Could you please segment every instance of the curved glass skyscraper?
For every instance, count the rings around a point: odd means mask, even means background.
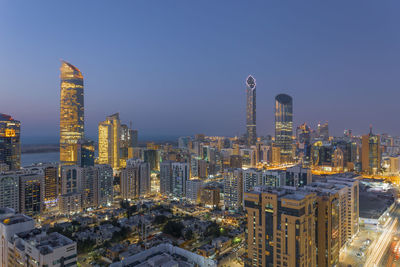
[[[292,146],[293,124],[293,107],[292,98],[288,95],[284,94],[280,94],[275,97],[275,142],[276,146],[280,148],[281,162],[287,162],[292,160]]]
[[[60,162],[63,164],[77,164],[77,142],[84,137],[84,94],[83,77],[79,69],[69,63],[62,61],[60,70],[61,74],[60,76],[61,80],[60,109]]]
[[[246,117],[247,139],[247,144],[250,145],[255,145],[256,143],[257,136],[256,131],[256,82],[254,78],[250,75],[249,75],[246,80],[246,94],[247,98],[246,113]]]

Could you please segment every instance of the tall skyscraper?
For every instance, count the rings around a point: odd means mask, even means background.
[[[99,123],[98,128],[98,147],[99,153],[98,158],[99,164],[109,164],[115,169],[120,168],[120,147],[121,129],[121,125],[119,117],[119,113],[117,113],[107,117],[105,121]]]
[[[287,162],[292,160],[292,146],[293,124],[293,106],[292,99],[289,95],[283,94],[278,94],[275,99],[275,142],[276,146],[280,148],[281,159],[279,160],[282,162]]]
[[[78,160],[77,164],[81,167],[94,166],[95,158],[95,146],[94,141],[93,141],[85,139],[78,141],[78,150],[77,148],[78,153],[77,160]]]
[[[255,145],[257,137],[256,128],[256,82],[254,78],[250,75],[249,75],[246,80],[246,97],[247,95],[246,111],[247,115],[246,116],[247,138],[247,144],[250,145]]]
[[[61,75],[60,74],[61,82],[60,107],[60,160],[61,164],[71,165],[77,163],[77,142],[84,137],[84,95],[83,76],[79,69],[69,63],[62,61],[61,68],[60,67]]]
[[[375,174],[380,170],[381,166],[381,155],[380,140],[380,136],[378,135],[374,135],[372,132],[372,127],[369,134],[367,135],[363,135],[362,138],[362,171],[368,173]]]
[[[21,155],[20,142],[20,121],[14,120],[11,116],[4,114],[0,114],[0,164],[6,164],[9,170],[16,170],[20,168]]]

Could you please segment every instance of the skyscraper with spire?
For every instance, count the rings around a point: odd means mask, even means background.
[[[61,164],[70,165],[77,164],[77,142],[84,137],[84,92],[83,77],[80,70],[68,62],[62,61],[60,71],[61,84],[60,105],[60,160]]]
[[[246,94],[247,98],[246,111],[246,123],[247,133],[246,135],[247,139],[247,143],[250,147],[250,145],[255,145],[256,143],[257,138],[256,127],[256,82],[254,78],[250,75],[249,75],[246,80]]]

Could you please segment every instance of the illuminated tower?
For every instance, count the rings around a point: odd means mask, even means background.
[[[256,82],[254,78],[250,75],[249,75],[246,80],[246,88],[247,102],[246,107],[247,105],[246,111],[247,115],[246,116],[247,140],[248,145],[255,145],[257,137],[256,130]]]
[[[286,162],[291,161],[292,149],[293,122],[293,106],[292,99],[289,95],[283,94],[278,94],[275,99],[275,142],[276,146],[280,148],[281,162]]]
[[[60,71],[61,85],[60,110],[60,162],[67,165],[76,164],[77,162],[77,142],[84,137],[84,106],[83,77],[79,69],[72,65],[62,60]]]
[[[381,165],[381,155],[380,140],[380,136],[378,135],[374,135],[372,132],[372,127],[370,127],[370,133],[367,135],[363,135],[362,138],[362,155],[361,159],[362,163],[362,171],[371,174],[375,174],[380,171]]]
[[[4,114],[0,114],[0,165],[5,164],[7,169],[12,170],[16,170],[20,168],[21,155],[20,142],[20,121],[14,120],[11,116]]]
[[[100,164],[107,164],[111,165],[113,169],[118,169],[120,166],[120,147],[121,129],[121,125],[119,117],[119,113],[117,113],[107,117],[105,121],[99,123],[98,129],[99,133],[98,140],[99,145],[98,150],[99,151],[98,162]]]

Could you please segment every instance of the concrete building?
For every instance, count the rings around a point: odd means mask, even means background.
[[[193,202],[196,202],[201,188],[203,185],[203,181],[199,179],[191,179],[186,181],[186,199],[187,199]]]
[[[246,192],[244,198],[245,206],[247,213],[247,241],[248,255],[246,266],[316,266],[315,227],[315,211],[316,193],[298,192],[281,188],[261,187],[257,187],[251,192]]]
[[[226,210],[231,210],[236,211],[241,209],[243,204],[243,173],[242,169],[226,169],[223,174],[224,180],[224,205]]]
[[[41,174],[36,174],[32,173],[30,174],[24,174],[19,176],[19,203],[20,205],[19,210],[20,212],[29,216],[36,216],[40,214],[43,210],[44,206],[44,176]]]
[[[361,161],[362,171],[371,174],[375,174],[380,171],[381,167],[381,156],[380,137],[379,135],[375,135],[372,133],[372,129],[371,127],[369,135],[363,135],[362,138],[362,148]]]
[[[211,208],[218,207],[220,203],[220,189],[216,187],[208,186],[203,186],[200,190],[197,201],[197,203]]]
[[[109,267],[126,267],[130,266],[143,267],[154,267],[158,266],[163,267],[174,267],[178,266],[197,267],[195,266],[204,267],[217,267],[216,262],[212,260],[178,247],[176,247],[170,244],[161,244],[126,258],[119,262],[112,263]]]
[[[122,169],[121,174],[121,194],[124,199],[132,199],[137,198],[141,196],[144,196],[150,193],[151,186],[150,181],[151,183],[150,170],[150,164],[141,160],[137,159],[131,159],[127,161],[127,165],[125,169]]]
[[[81,212],[83,210],[82,203],[82,195],[83,194],[79,193],[70,192],[70,193],[60,195],[58,200],[59,212],[63,214],[67,214],[67,215]]]
[[[19,174],[18,176],[16,172],[6,172],[8,173],[4,173],[0,174],[0,207],[4,207],[11,208],[17,211],[19,210],[19,200],[20,202],[19,193]]]
[[[13,262],[13,266],[27,266],[38,267],[47,266],[51,267],[62,266],[66,266],[70,267],[77,266],[77,244],[68,238],[56,232],[48,234],[40,229],[34,229],[16,234],[12,243],[9,247],[13,252],[13,256],[9,258],[10,262]]]

